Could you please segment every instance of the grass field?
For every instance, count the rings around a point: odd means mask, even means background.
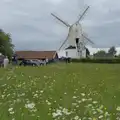
[[[0,120],[100,120],[116,120],[116,119],[120,120],[120,65],[106,64],[75,64],[59,64],[44,66],[39,68],[33,67],[23,67],[17,68],[10,70],[0,69]]]

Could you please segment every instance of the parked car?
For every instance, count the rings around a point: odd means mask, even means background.
[[[37,66],[39,66],[39,62],[36,60],[30,60],[31,62],[32,63],[36,65]]]
[[[38,60],[38,61],[40,65],[45,65],[46,63],[46,61],[44,60]]]
[[[40,65],[36,62],[32,60],[22,60],[22,63],[21,61],[19,65],[22,66],[22,65],[27,66],[38,66]]]

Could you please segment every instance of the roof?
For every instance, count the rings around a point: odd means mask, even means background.
[[[56,51],[16,51],[15,53],[17,54],[18,58],[32,59],[43,59],[47,57],[48,59],[52,59],[57,55],[58,56]]]
[[[76,49],[76,46],[70,46],[66,48],[66,50],[69,49]],[[85,49],[87,49],[86,46]]]
[[[70,46],[66,48],[66,50],[69,49],[76,49],[76,47],[74,46]]]

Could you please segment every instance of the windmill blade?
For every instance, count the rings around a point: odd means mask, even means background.
[[[79,22],[83,17],[89,8],[89,6],[88,6],[80,17],[78,21]]]
[[[87,37],[83,34],[82,35],[83,37],[91,43],[94,44],[94,42],[93,42]]]
[[[68,38],[66,38],[58,50],[59,52],[63,46],[67,41],[69,36],[69,33],[67,37]]]
[[[58,17],[52,13],[50,14],[53,16],[61,22],[68,27],[70,27],[70,25],[64,21],[62,20]]]

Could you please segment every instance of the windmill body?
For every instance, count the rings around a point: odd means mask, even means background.
[[[69,33],[68,38],[68,44],[72,46],[76,46],[76,38],[78,38],[82,40],[81,37],[82,39],[82,28],[80,24],[78,23],[76,23],[72,25],[69,29],[69,31],[68,35]]]
[[[86,40],[90,42],[90,43],[94,43],[92,41],[85,36],[82,30],[82,27],[80,23],[79,23],[82,18],[85,14],[89,7],[89,5],[87,8],[80,17],[78,21],[71,25],[61,19],[55,15],[53,13],[52,16],[53,16],[61,22],[67,27],[69,28],[69,32],[67,37],[66,39],[60,47],[59,50],[60,51],[61,49],[65,44],[67,41],[67,45],[65,49],[66,57],[75,58],[86,58],[86,49],[85,44],[86,46]]]
[[[76,23],[72,25],[69,29],[68,38],[67,39],[68,43],[67,47],[68,46],[65,50],[66,54],[66,57],[77,58],[85,58],[86,56],[86,51],[84,41],[82,34],[82,28],[80,24],[78,23]]]

